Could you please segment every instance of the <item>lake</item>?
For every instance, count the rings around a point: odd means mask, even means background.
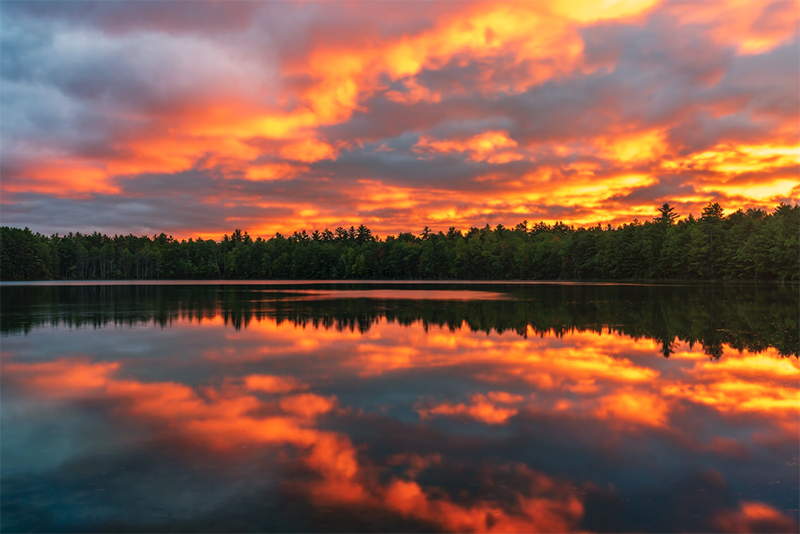
[[[190,283],[1,285],[0,292],[2,343],[1,530],[49,532],[179,531],[236,532],[468,532],[798,532],[800,411],[798,315],[800,298],[797,285],[644,285],[553,283]]]

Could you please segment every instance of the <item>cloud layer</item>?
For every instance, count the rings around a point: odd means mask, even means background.
[[[615,223],[653,216],[655,206],[670,201],[684,216],[714,199],[729,209],[772,206],[798,199],[800,85],[799,4],[781,0],[770,2],[657,2],[649,1],[490,3],[194,3],[191,12],[178,2],[2,3],[0,36],[2,223],[46,232],[89,231],[148,233],[164,231],[180,236],[218,237],[238,226],[258,235],[364,223],[381,234],[502,223],[565,220],[576,224]]]

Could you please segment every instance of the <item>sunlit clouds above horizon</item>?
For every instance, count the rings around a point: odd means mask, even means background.
[[[800,4],[796,1],[604,1],[466,2],[3,2],[0,6],[0,195],[2,224],[44,232],[169,233],[179,237],[220,237],[238,227],[260,235],[364,224],[380,235],[475,226],[560,221],[581,226],[648,220],[667,201],[684,217],[715,200],[727,210],[773,207],[800,199]]]

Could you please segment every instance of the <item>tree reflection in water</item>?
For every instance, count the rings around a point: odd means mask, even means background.
[[[188,286],[3,288],[2,419],[3,530],[68,531],[482,531],[507,532],[628,531],[796,531],[797,465],[800,363],[779,334],[796,294],[781,289],[581,286],[472,286],[453,289],[485,291],[472,301],[441,286],[427,299],[410,299],[395,286],[345,299],[323,287]],[[659,356],[667,342],[669,361]]]

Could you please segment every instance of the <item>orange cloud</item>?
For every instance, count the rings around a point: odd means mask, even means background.
[[[455,532],[568,532],[574,530],[583,514],[583,504],[573,495],[569,494],[553,498],[518,498],[517,502],[521,513],[513,514],[507,512],[493,503],[481,502],[468,508],[445,500],[430,498],[416,482],[395,479],[387,488],[385,496],[386,506],[408,516],[421,518],[439,525],[445,530]]]
[[[669,149],[665,139],[665,133],[660,131],[649,131],[614,135],[596,138],[594,142],[603,158],[625,165],[639,164],[660,159]]]
[[[505,408],[497,405],[518,402],[523,399],[518,396],[513,396],[504,392],[491,392],[489,399],[480,394],[473,395],[471,399],[471,405],[446,403],[436,404],[430,407],[420,406],[414,408],[423,420],[438,415],[452,416],[457,415],[463,415],[488,424],[504,424],[519,411],[515,408]],[[490,399],[498,404],[492,403]]]
[[[271,320],[260,320],[240,335],[257,338],[267,333],[271,340],[300,357],[336,349],[347,355],[339,360],[339,367],[364,378],[414,369],[457,369],[463,366],[475,367],[475,378],[493,387],[489,391],[471,394],[467,402],[417,402],[414,408],[422,419],[446,416],[466,417],[491,425],[505,424],[523,409],[538,412],[567,411],[577,416],[597,418],[633,426],[667,428],[686,406],[701,404],[714,408],[722,417],[757,414],[788,429],[795,426],[800,399],[795,385],[800,372],[800,363],[793,359],[782,358],[772,349],[760,354],[745,352],[739,354],[726,347],[723,360],[712,362],[700,351],[677,343],[672,359],[680,364],[683,374],[664,376],[658,369],[646,364],[661,350],[655,341],[643,339],[636,340],[616,335],[574,331],[566,334],[559,343],[540,338],[531,329],[526,340],[513,335],[490,338],[460,330],[410,328],[380,320],[362,335],[320,330],[306,331],[290,323],[277,324]],[[537,394],[529,398],[511,390],[499,389],[513,384],[536,387]]]
[[[293,377],[285,377],[269,375],[248,375],[244,380],[246,387],[251,390],[277,394],[288,393],[297,390],[308,389],[308,385],[304,384]]]
[[[524,87],[578,66],[581,52],[581,40],[569,20],[584,22],[609,18],[609,13],[582,8],[551,9],[559,15],[548,20],[547,9],[537,3],[525,4],[472,4],[455,18],[438,21],[434,28],[420,33],[378,40],[365,47],[315,47],[309,55],[307,63],[290,67],[314,78],[304,91],[294,94],[298,103],[287,108],[260,105],[248,90],[224,91],[220,101],[205,95],[201,105],[186,103],[155,118],[147,130],[125,141],[126,156],[109,165],[103,160],[76,158],[56,160],[49,158],[49,179],[26,169],[26,175],[33,180],[57,180],[63,192],[104,191],[94,186],[118,174],[153,172],[169,173],[187,169],[208,152],[234,156],[245,162],[257,156],[243,141],[257,137],[292,141],[280,150],[283,157],[304,163],[335,157],[336,152],[329,143],[305,136],[317,127],[346,121],[365,98],[380,89],[379,76],[387,74],[394,80],[406,80],[407,93],[389,92],[396,101],[439,100],[414,78],[422,69],[439,66],[460,54],[483,56],[501,53],[508,47],[515,47],[518,60],[534,59],[542,62],[529,72]],[[55,167],[75,166],[95,168],[93,179],[85,172],[80,180],[64,180]],[[614,4],[612,17],[643,12],[649,2]],[[54,189],[47,190],[54,195],[60,193]],[[279,88],[274,97],[282,96]]]
[[[335,157],[336,151],[332,146],[327,143],[313,139],[306,139],[299,141],[293,142],[281,148],[280,155],[287,159],[309,163],[325,159],[331,159]]]
[[[800,23],[800,11],[796,2],[790,1],[766,2],[751,2],[747,0],[729,0],[712,4],[702,1],[690,2],[668,3],[664,6],[665,11],[678,16],[682,24],[705,26],[710,36],[716,41],[722,44],[735,46],[740,54],[758,54],[763,53],[791,40],[797,33],[798,23]]]
[[[282,180],[291,179],[308,169],[309,167],[283,162],[278,163],[248,164],[245,168],[245,176],[247,180],[261,181]]]
[[[599,398],[599,405],[595,413],[600,418],[654,426],[664,426],[668,420],[669,404],[658,395],[649,395],[640,391],[631,391],[611,394]]]
[[[251,415],[268,411],[271,407],[248,393],[252,389],[278,394],[296,388],[299,383],[270,375],[251,375],[245,378],[243,388],[230,381],[224,388],[204,388],[202,397],[194,388],[171,382],[148,383],[114,378],[120,364],[92,363],[86,359],[67,358],[51,362],[33,364],[7,363],[3,365],[3,373],[34,389],[37,395],[76,399],[97,393],[104,395],[106,401],[117,405],[119,414],[151,422],[154,428],[165,427],[190,439],[194,444],[221,451],[230,450],[241,444],[289,444],[305,451],[304,462],[320,476],[308,485],[307,490],[313,499],[320,502],[383,508],[441,526],[444,530],[486,532],[542,532],[574,530],[583,515],[583,505],[575,495],[571,483],[555,481],[543,475],[533,474],[537,497],[533,498],[515,494],[517,511],[511,512],[498,504],[484,501],[471,505],[458,504],[446,498],[433,498],[415,481],[394,478],[384,483],[379,482],[375,468],[359,462],[357,450],[346,436],[314,429],[315,417],[330,410],[336,400],[308,393],[282,397],[279,405],[286,415]],[[394,461],[410,460],[417,467],[406,474],[416,473],[437,459],[425,460],[409,456]],[[495,396],[504,402],[516,401],[516,397],[498,392]]]
[[[248,342],[259,348],[268,336],[270,349],[204,354],[207,359],[236,362],[267,360],[278,350],[299,359],[322,354],[336,354],[338,369],[365,378],[415,369],[429,370],[471,368],[475,379],[492,388],[470,394],[467,402],[416,402],[415,409],[423,419],[441,416],[462,416],[491,425],[504,424],[522,411],[568,411],[576,415],[665,428],[685,407],[698,404],[712,408],[725,418],[753,414],[787,429],[796,427],[800,398],[796,387],[800,366],[796,359],[780,357],[773,348],[757,354],[724,348],[725,356],[719,361],[711,361],[699,350],[678,343],[671,358],[680,368],[680,373],[665,374],[649,364],[660,349],[654,340],[636,340],[616,335],[574,331],[565,334],[558,342],[529,331],[527,339],[512,335],[488,338],[480,333],[394,324],[380,319],[365,333],[305,328],[291,323],[265,318],[255,320],[237,334],[237,342]],[[120,399],[137,399],[130,409],[144,416],[157,417],[165,404],[171,407],[161,416],[183,418],[205,413],[196,431],[223,419],[243,421],[233,425],[246,435],[260,424],[250,414],[268,408],[270,423],[299,429],[336,407],[336,398],[315,395],[306,384],[290,376],[252,374],[222,387],[197,390],[177,384],[147,384],[113,378],[120,368],[120,363],[95,363],[80,358],[28,364],[11,361],[3,364],[3,372],[51,395],[108,394]],[[184,326],[188,328],[222,328],[223,322],[216,320]],[[529,398],[511,387],[523,387],[528,392],[533,385],[536,394]]]
[[[119,362],[99,363],[92,362],[87,358],[65,359],[30,364],[16,363],[12,362],[3,364],[3,371],[21,378],[32,387],[46,391],[55,396],[70,396],[87,392],[93,392],[103,393],[108,382],[109,376],[119,370],[120,366]]]
[[[441,230],[500,223],[511,227],[522,219],[590,226],[652,216],[653,207],[667,201],[695,214],[712,198],[728,208],[771,208],[798,196],[797,87],[791,44],[797,39],[800,16],[795,2],[672,2],[610,0],[599,2],[473,2],[436,7],[421,25],[412,7],[344,8],[347,18],[327,4],[292,4],[269,7],[287,16],[260,16],[267,5],[252,7],[238,22],[257,31],[184,31],[143,15],[124,32],[89,24],[75,40],[69,20],[53,23],[54,39],[71,45],[41,53],[8,82],[20,100],[5,123],[2,191],[20,226],[52,225],[39,201],[79,211],[57,231],[80,230],[97,205],[110,205],[104,213],[117,213],[118,204],[134,199],[138,210],[120,225],[159,229],[180,237],[217,237],[237,226],[265,235],[365,223],[383,235],[430,227]],[[205,223],[177,210],[168,218],[153,217],[165,200],[198,205],[217,219]],[[258,26],[279,19],[294,40]],[[177,61],[201,50],[206,62]],[[20,81],[35,77],[44,94]],[[273,36],[268,46],[257,35]]]
[[[781,358],[771,349],[763,354],[753,354],[746,351],[738,358],[730,358],[720,362],[699,361],[688,372],[692,382],[678,380],[662,385],[662,392],[667,397],[680,398],[689,402],[707,405],[723,413],[738,414],[755,414],[769,418],[789,429],[796,427],[800,406],[800,392],[797,388],[797,382],[800,377],[800,363],[795,359]]]
[[[280,401],[281,408],[286,412],[298,415],[305,418],[312,418],[318,415],[326,413],[330,411],[334,408],[336,401],[334,397],[323,397],[315,394],[307,393],[283,398]]]
[[[795,519],[765,503],[750,501],[742,501],[737,511],[722,514],[715,519],[714,524],[720,531],[741,534],[747,534],[759,532],[792,532],[797,530],[798,525]]]
[[[334,400],[308,394],[281,398],[280,412],[261,416],[250,415],[259,410],[267,410],[271,407],[249,394],[249,390],[236,387],[202,389],[203,395],[193,388],[173,382],[158,382],[150,383],[121,379],[114,376],[120,369],[120,363],[94,363],[82,358],[67,358],[38,364],[5,363],[2,370],[44,396],[78,399],[90,395],[99,395],[118,405],[121,412],[138,419],[151,422],[157,427],[167,421],[173,430],[214,448],[229,449],[240,443],[284,443],[307,446],[317,440],[318,432],[311,427],[314,417],[329,410]],[[267,386],[272,388],[272,394],[285,389],[290,383],[277,379],[250,376],[244,383],[248,386]]]
[[[425,154],[440,153],[444,154],[451,153],[467,153],[472,161],[484,161],[495,164],[506,163],[523,159],[524,155],[517,151],[517,142],[509,138],[507,132],[497,131],[489,131],[470,138],[462,142],[451,140],[435,141],[421,136],[413,150],[418,153]]]

